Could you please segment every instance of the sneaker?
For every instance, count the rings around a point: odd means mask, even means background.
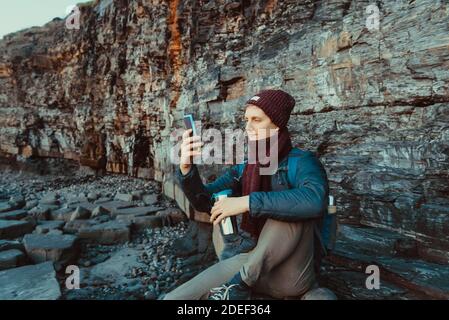
[[[247,285],[241,279],[239,272],[232,280],[226,283],[219,287],[213,288],[210,291],[209,295],[208,300],[249,300],[251,296],[251,288]]]

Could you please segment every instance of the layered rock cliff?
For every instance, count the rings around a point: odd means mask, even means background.
[[[27,166],[38,159],[66,159],[69,164],[163,181],[172,171],[169,155],[169,137],[175,127],[182,127],[183,112],[193,112],[205,127],[238,128],[244,124],[241,117],[245,100],[261,88],[282,88],[293,95],[297,102],[289,124],[296,146],[317,152],[327,169],[333,194],[337,197],[340,222],[386,228],[414,238],[420,256],[439,262],[448,262],[449,226],[449,6],[445,1],[426,0],[408,1],[378,1],[380,21],[378,30],[366,27],[374,13],[367,8],[371,1],[289,1],[265,0],[261,1],[103,0],[81,6],[80,29],[66,30],[64,21],[56,19],[42,27],[28,29],[5,36],[0,45],[0,154],[3,160]],[[205,177],[218,172],[218,167],[209,167]]]

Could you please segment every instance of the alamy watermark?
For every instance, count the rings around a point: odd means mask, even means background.
[[[380,289],[380,270],[378,266],[376,265],[370,265],[366,267],[366,271],[365,272],[366,274],[370,274],[366,279],[365,283],[365,287],[369,290],[376,290]]]
[[[225,129],[223,134],[220,130],[213,128],[202,130],[198,130],[198,135],[205,144],[201,151],[201,155],[197,155],[193,157],[193,164],[227,164],[242,163],[246,160],[248,164],[256,164],[258,161],[260,165],[260,175],[271,175],[276,172],[278,165],[278,130],[274,129],[267,130],[269,138],[268,140],[264,139],[258,140],[248,139],[246,131],[239,129]],[[171,148],[170,149],[170,159],[173,164],[178,165],[181,163],[181,149],[182,139],[180,139],[184,131],[181,128],[173,131],[170,137]],[[267,145],[269,140],[269,148]]]
[[[80,289],[80,270],[78,266],[74,265],[70,265],[66,267],[65,273],[70,275],[66,278],[65,284],[67,289],[70,290],[76,289]]]
[[[373,4],[371,4],[366,7],[366,14],[368,14],[368,16],[365,23],[366,27],[369,31],[379,31],[380,25],[380,11],[377,5]]]
[[[65,21],[65,27],[70,30],[74,29],[79,30],[80,28],[80,10],[78,6],[75,5],[71,5],[66,8],[66,14],[68,15]]]

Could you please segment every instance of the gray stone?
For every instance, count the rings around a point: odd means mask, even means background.
[[[113,220],[111,221],[87,227],[80,228],[78,234],[80,238],[103,244],[111,244],[124,243],[130,240],[130,233],[129,229],[130,223],[126,222]]]
[[[39,200],[39,204],[50,205],[58,205],[59,203],[59,199],[58,201],[59,196],[54,192],[50,192],[46,194],[45,194],[42,199]]]
[[[131,202],[133,200],[133,196],[134,195],[130,194],[117,193],[114,198],[114,200],[118,200],[127,202]]]
[[[19,250],[24,251],[24,247],[22,243],[20,241],[14,240],[0,240],[0,251],[7,251],[5,250],[15,249]]]
[[[152,205],[158,202],[158,198],[159,198],[157,194],[148,194],[143,196],[142,199],[146,206],[147,205]]]
[[[45,234],[52,235],[63,235],[63,231],[58,229],[51,229]]]
[[[88,219],[90,218],[91,212],[83,207],[82,206],[78,206],[72,214],[70,218],[70,221],[72,221],[80,219]]]
[[[156,215],[162,218],[162,222],[163,226],[173,226],[181,222],[185,221],[189,220],[188,219],[185,213],[183,213],[180,209],[176,208],[168,208],[157,212]]]
[[[25,204],[25,198],[21,195],[14,195],[16,196],[11,196],[9,200],[9,203],[13,204],[14,206],[18,208],[22,208]]]
[[[7,220],[19,220],[27,216],[27,211],[25,210],[13,210],[15,211],[11,211],[0,213],[0,219]]]
[[[52,262],[46,262],[40,264],[20,267],[7,270],[0,272],[0,300],[56,300],[61,297],[61,293]]]
[[[112,200],[110,197],[102,197],[94,201],[94,204],[101,204],[105,202],[108,202]]]
[[[132,191],[132,193],[131,193],[133,197],[133,199],[137,200],[141,200],[142,199],[142,195],[145,193],[141,190],[134,190],[136,191]]]
[[[143,231],[144,229],[151,228],[161,228],[163,225],[163,221],[161,217],[157,216],[140,216],[126,215],[122,215],[117,217],[117,221],[125,221],[131,224],[132,224],[132,229],[136,231]]]
[[[91,220],[73,220],[75,221],[70,221],[66,223],[63,229],[65,233],[73,234],[77,234],[81,228],[86,228],[91,226],[95,224],[95,222]]]
[[[77,242],[77,237],[72,235],[43,234],[29,234],[24,237],[24,246],[29,258],[35,263],[38,263],[46,261],[60,262],[61,264],[65,264],[75,259],[78,253]]]
[[[89,201],[93,201],[97,199],[98,199],[98,195],[97,192],[89,192],[87,196],[87,197]]]
[[[51,230],[58,229],[62,229],[65,224],[65,222],[63,221],[40,221],[36,227],[35,231],[40,234],[44,234],[49,232]]]
[[[34,225],[31,223],[27,221],[5,220],[0,220],[0,239],[11,239],[16,238],[28,233],[32,232],[34,229]]]
[[[320,287],[316,288],[309,291],[301,297],[301,300],[337,300],[337,296],[329,289]]]
[[[50,191],[48,192],[46,192],[42,197],[42,199],[50,200],[54,200],[59,198],[59,196],[56,192]]]
[[[144,297],[145,300],[156,300],[158,297],[156,292],[154,288],[152,287],[150,288],[145,292]]]
[[[26,257],[22,251],[15,249],[11,249],[4,251],[0,251],[0,270],[3,270],[17,267],[25,264]]]
[[[120,216],[124,215],[135,216],[139,216],[148,215],[152,213],[155,213],[163,209],[163,208],[155,206],[147,206],[143,207],[136,207],[120,209],[113,210],[112,213],[113,216]]]
[[[127,283],[131,280],[127,280],[126,276],[131,270],[133,268],[145,268],[145,264],[141,263],[139,260],[139,251],[131,248],[123,248],[113,254],[110,258],[103,262],[96,265],[91,269],[89,278],[93,283],[100,284],[116,284]]]
[[[97,205],[86,201],[87,202],[81,202],[73,204],[68,204],[67,207],[76,209],[77,207],[81,207],[86,210],[90,212],[95,208],[97,207]]]
[[[118,200],[112,200],[114,201],[110,201],[102,202],[101,205],[102,207],[111,212],[115,210],[132,207],[135,205],[131,202],[127,202]],[[94,203],[97,204],[99,203]]]
[[[14,210],[15,209],[14,205],[13,205],[8,202],[0,202],[0,213]]]
[[[29,210],[35,207],[39,204],[38,200],[31,200],[27,201],[24,208],[25,210]]]
[[[59,206],[55,205],[45,204],[39,204],[39,205],[35,207],[28,211],[28,214],[33,217],[34,217],[39,220],[47,220],[50,218],[52,210],[53,211],[59,210]]]
[[[67,203],[70,204],[75,204],[84,202],[88,202],[88,198],[84,196],[79,197],[75,195],[69,195],[67,198]]]
[[[60,209],[53,211],[50,215],[53,220],[59,220],[67,222],[71,220],[70,219],[74,210],[73,208],[60,208]]]
[[[103,207],[98,205],[92,210],[92,214],[91,217],[94,218],[103,215],[109,215],[109,211]]]

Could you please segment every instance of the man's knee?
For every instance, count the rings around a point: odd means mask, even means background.
[[[245,265],[245,274],[254,279],[259,277],[262,274],[270,272],[275,267],[290,256],[297,246],[304,228],[304,223],[300,222],[285,222],[269,219],[268,219],[259,238],[257,245],[250,253],[248,261]]]

